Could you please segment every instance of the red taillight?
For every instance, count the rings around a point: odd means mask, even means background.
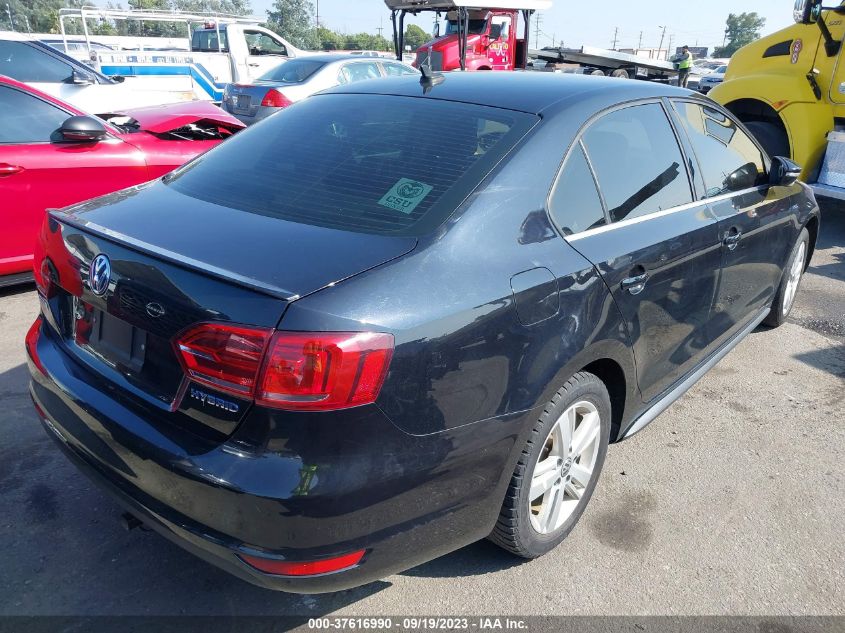
[[[260,106],[284,108],[293,104],[283,93],[276,89],[269,89],[265,95]]]
[[[224,324],[202,324],[192,327],[176,338],[175,347],[184,369],[190,378],[197,381],[231,393],[249,397],[253,395],[264,352],[271,335],[271,330],[249,328]]]
[[[46,375],[47,373],[37,353],[37,345],[41,330],[42,318],[39,316],[35,321],[28,331],[25,338],[25,346],[29,356],[32,360],[36,367],[42,374]]]
[[[371,403],[376,400],[387,373],[394,346],[393,336],[389,334],[364,332],[324,332],[320,333],[282,332],[224,324],[208,323],[191,327],[177,338],[174,345],[186,373],[193,380],[241,396],[253,398],[261,405],[289,410],[327,411],[353,407]]]
[[[239,555],[242,560],[254,568],[268,574],[286,576],[309,576],[341,571],[351,568],[359,564],[365,553],[365,549],[334,558],[303,562],[292,562],[258,557],[243,554]]]
[[[271,341],[256,393],[256,402],[266,406],[297,410],[329,410],[347,408],[374,402],[382,386],[393,351],[393,335],[380,333],[318,333],[278,332]]]

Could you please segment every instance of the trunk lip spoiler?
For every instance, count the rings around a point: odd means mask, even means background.
[[[72,227],[90,232],[119,245],[126,247],[141,253],[155,256],[169,263],[190,269],[196,272],[212,276],[222,281],[239,285],[244,287],[287,302],[294,302],[302,297],[293,292],[272,284],[268,284],[210,264],[193,259],[134,238],[123,233],[112,230],[90,221],[81,219],[59,210],[48,210],[48,214],[57,221]]]

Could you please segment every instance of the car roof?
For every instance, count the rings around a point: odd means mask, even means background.
[[[550,109],[587,96],[610,105],[640,99],[662,97],[688,97],[695,94],[688,90],[651,82],[568,74],[527,71],[523,72],[451,72],[442,74],[443,82],[424,90],[418,77],[400,76],[348,84],[327,90],[322,94],[375,94],[416,97],[461,102],[538,114]]]
[[[0,31],[0,40],[23,41],[36,41],[36,38],[28,34],[12,31]]]
[[[381,58],[374,56],[358,54],[356,55],[345,53],[320,53],[318,54],[310,54],[296,57],[295,60],[326,62],[326,63],[348,61],[398,61],[398,60],[387,58]]]

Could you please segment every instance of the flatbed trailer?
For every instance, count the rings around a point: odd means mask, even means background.
[[[636,78],[670,83],[679,73],[672,62],[645,58],[622,52],[587,46],[578,48],[565,48],[549,47],[541,49],[532,49],[529,53],[530,57],[554,64],[573,64],[584,74],[601,75],[623,78]]]

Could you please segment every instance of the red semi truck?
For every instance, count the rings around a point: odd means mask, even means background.
[[[425,65],[434,71],[467,70],[513,70],[527,67],[531,15],[536,11],[551,8],[551,0],[404,0],[384,0],[391,12],[394,29],[394,41],[397,57],[402,58],[404,49],[405,18],[407,14],[415,15],[423,11],[436,13],[438,17],[435,38],[417,49],[414,64],[418,67]],[[440,32],[439,19],[442,14],[445,18],[445,28]]]

